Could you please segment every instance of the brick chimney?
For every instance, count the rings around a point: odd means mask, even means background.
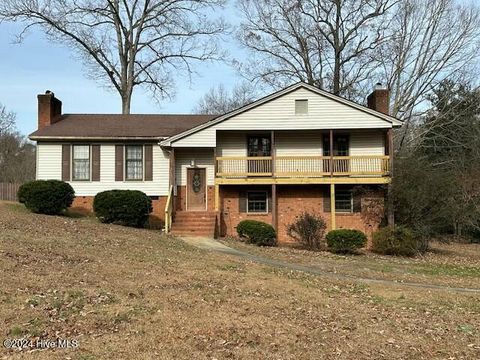
[[[367,103],[369,108],[385,114],[389,116],[389,101],[390,91],[383,87],[381,83],[377,83],[373,91],[367,98]]]
[[[48,89],[44,94],[40,94],[37,96],[38,100],[38,129],[41,129],[55,123],[59,121],[62,113],[62,103],[59,99],[55,98],[55,94]]]

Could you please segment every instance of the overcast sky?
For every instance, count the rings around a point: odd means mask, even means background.
[[[3,23],[0,27],[0,102],[17,114],[17,127],[22,134],[29,134],[37,128],[37,94],[50,90],[63,102],[63,113],[121,113],[121,104],[119,94],[103,88],[97,83],[86,77],[81,63],[72,56],[71,50],[56,43],[49,42],[39,30],[31,31],[21,44],[14,44],[15,36],[20,28],[18,25]],[[177,83],[176,98],[171,102],[165,102],[160,105],[150,99],[149,95],[139,88],[135,89],[132,104],[132,113],[190,113],[198,100],[212,85],[223,83],[226,87],[230,87],[240,79],[234,70],[225,64],[197,64],[196,69],[201,76],[194,78],[191,85],[186,77],[175,79]],[[233,57],[244,57],[244,53],[233,40],[224,45]],[[235,10],[230,7],[225,12],[225,19],[232,22],[236,19]]]

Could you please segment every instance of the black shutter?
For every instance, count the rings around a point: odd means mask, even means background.
[[[144,146],[145,158],[145,181],[152,181],[153,179],[153,146],[150,144],[148,144]]]
[[[91,151],[92,157],[92,181],[100,181],[100,145],[92,145],[91,150],[92,148],[92,153]]]
[[[247,193],[244,191],[240,191],[239,194],[239,212],[242,213],[246,213],[247,211]]]
[[[63,144],[62,147],[62,180],[65,181],[70,181],[71,169],[70,167],[71,163],[71,145],[69,144]]]
[[[273,212],[272,211],[273,206],[272,203],[272,196],[271,191],[268,191],[267,194],[267,198],[268,206],[267,208],[269,213]]]
[[[359,193],[355,193],[355,191],[354,190],[352,195],[353,197],[353,212],[356,213],[360,213],[361,211],[361,194]]]
[[[122,145],[116,145],[115,148],[115,181],[123,181],[124,167],[123,169],[124,161],[124,146]]]
[[[324,189],[323,194],[323,211],[327,213],[331,212],[331,205],[330,192],[330,188],[328,187]]]

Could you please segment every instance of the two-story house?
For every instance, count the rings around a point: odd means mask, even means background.
[[[98,192],[111,189],[134,189],[144,191],[153,201],[153,215],[169,232],[180,234],[234,235],[236,226],[242,219],[254,219],[272,224],[277,230],[279,243],[290,242],[286,227],[303,211],[315,213],[325,218],[329,228],[354,228],[370,233],[377,228],[383,216],[386,187],[392,176],[392,128],[401,126],[401,121],[388,115],[389,91],[378,86],[368,98],[368,108],[304,83],[298,83],[223,115],[136,115],[62,114],[60,101],[50,91],[38,96],[38,130],[30,135],[30,139],[37,141],[37,179],[59,179],[69,182],[77,193],[73,207],[91,210],[93,198]]]

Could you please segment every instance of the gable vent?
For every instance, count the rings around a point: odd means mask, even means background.
[[[295,100],[295,114],[298,115],[303,115],[308,114],[308,100],[304,99],[298,99],[300,100]]]

